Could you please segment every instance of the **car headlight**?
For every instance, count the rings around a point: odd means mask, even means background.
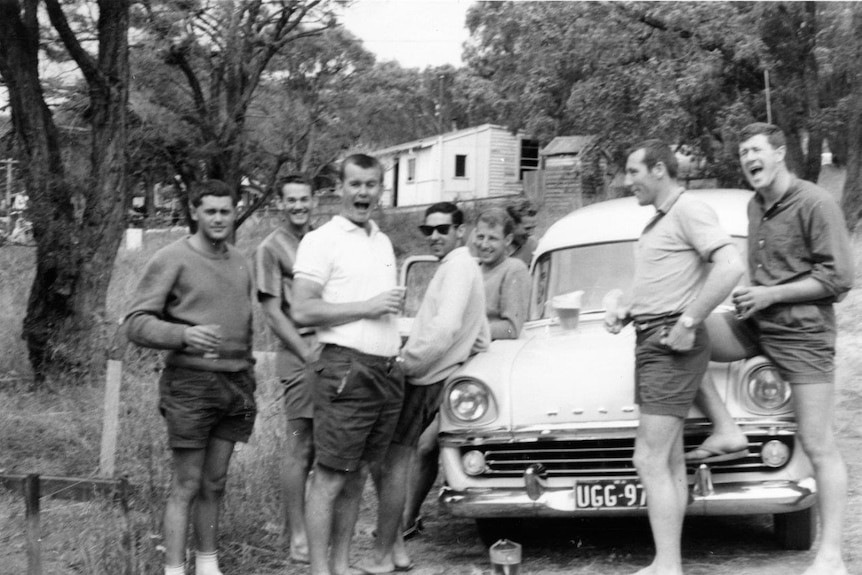
[[[464,422],[474,422],[486,415],[491,407],[491,396],[487,386],[477,380],[471,379],[462,379],[452,384],[449,389],[448,396],[449,411],[457,419]]]
[[[768,412],[775,412],[783,410],[789,403],[791,395],[791,389],[789,384],[781,378],[774,366],[766,364],[758,367],[748,374],[747,385],[748,398],[755,407]]]

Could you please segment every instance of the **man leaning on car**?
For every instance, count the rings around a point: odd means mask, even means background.
[[[703,321],[717,305],[727,297],[744,272],[741,259],[728,234],[719,226],[716,214],[707,205],[684,193],[685,189],[676,182],[677,160],[668,145],[658,140],[647,140],[630,149],[625,170],[625,183],[635,195],[639,204],[655,206],[656,212],[644,229],[638,242],[636,273],[627,306],[608,310],[605,322],[608,331],[617,334],[626,322],[633,321],[636,333],[635,394],[640,414],[633,461],[647,494],[647,509],[657,553],[652,564],[638,573],[645,575],[682,575],[681,534],[688,496],[683,447],[683,423],[699,389],[708,365],[710,353],[709,339]]]

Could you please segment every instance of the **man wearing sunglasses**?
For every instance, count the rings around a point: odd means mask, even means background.
[[[463,213],[451,202],[440,202],[426,209],[424,223],[418,227],[427,240],[432,254],[440,259],[440,264],[429,284],[408,338],[400,353],[407,382],[402,410],[391,444],[382,465],[374,471],[381,496],[377,535],[370,562],[357,568],[366,573],[384,573],[410,570],[411,565],[402,536],[401,519],[407,493],[410,467],[421,434],[436,417],[445,380],[471,355],[486,350],[490,341],[490,330],[485,316],[484,285],[480,269],[466,247],[460,247],[464,237]]]

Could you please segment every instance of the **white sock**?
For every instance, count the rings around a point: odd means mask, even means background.
[[[175,566],[171,566],[165,565],[165,575],[185,575],[185,566],[183,565]]]
[[[204,553],[196,550],[195,559],[195,575],[222,575],[221,571],[219,570],[217,556],[217,552],[215,551]]]

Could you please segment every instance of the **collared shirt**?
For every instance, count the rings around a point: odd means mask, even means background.
[[[789,188],[777,202],[767,210],[760,194],[755,194],[748,204],[749,225],[748,252],[749,275],[754,285],[772,286],[784,284],[811,277],[822,283],[830,295],[814,303],[831,303],[840,300],[853,285],[854,267],[849,234],[840,208],[828,191],[810,182],[793,177]]]
[[[713,251],[732,243],[731,237],[719,226],[717,215],[709,206],[680,190],[667,199],[647,225],[638,241],[635,273],[632,290],[631,313],[637,319],[655,317],[682,312],[697,297],[708,274],[708,263]]]
[[[334,216],[328,223],[307,234],[300,243],[294,267],[294,277],[307,279],[323,286],[322,300],[332,303],[343,303],[363,301],[396,287],[397,278],[395,257],[390,240],[372,220],[370,233],[341,216]],[[368,354],[391,357],[397,355],[400,344],[396,317],[391,313],[375,319],[364,319],[344,324],[317,328],[318,341],[349,347]]]
[[[256,284],[259,298],[262,295],[278,298],[281,302],[281,308],[286,317],[290,318],[290,309],[293,303],[294,264],[299,244],[302,238],[286,226],[282,225],[269,234],[261,243],[255,251],[254,258],[254,267]],[[301,334],[313,333],[313,328],[300,328],[296,330]],[[283,343],[279,340],[283,349]]]
[[[440,265],[428,285],[421,306],[413,323],[410,335],[402,351],[405,373],[414,385],[427,385],[443,380],[453,373],[461,363],[474,354],[487,349],[490,341],[490,332],[484,311],[485,307],[484,284],[479,264],[470,254],[467,247],[460,247],[453,250],[442,259]]]

